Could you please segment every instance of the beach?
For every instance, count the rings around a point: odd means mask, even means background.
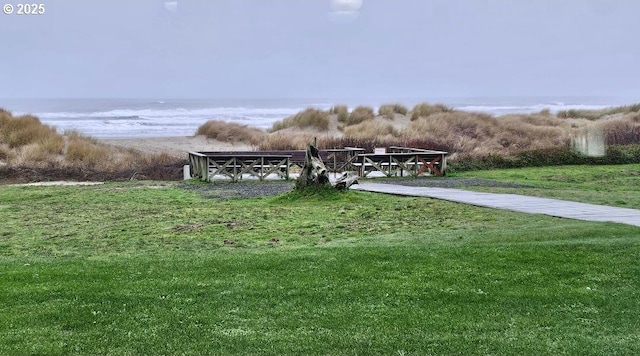
[[[248,151],[253,149],[251,146],[243,143],[236,143],[222,142],[215,140],[209,139],[203,136],[170,136],[166,137],[149,137],[137,138],[115,139],[101,139],[100,141],[108,145],[130,149],[134,149],[145,153],[156,154],[160,154],[164,153],[176,157],[187,157],[187,153],[191,151]]]

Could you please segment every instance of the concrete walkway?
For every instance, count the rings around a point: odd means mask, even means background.
[[[587,221],[604,222],[613,222],[631,225],[640,226],[640,210],[574,202],[553,199],[533,197],[511,194],[499,194],[469,191],[457,189],[401,186],[400,185],[365,182],[351,186],[351,189],[365,191],[407,196],[427,197],[479,206],[535,214],[542,214],[557,217]]]

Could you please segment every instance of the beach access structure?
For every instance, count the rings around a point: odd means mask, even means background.
[[[414,176],[431,175],[444,176],[446,172],[446,166],[447,152],[414,148],[392,146],[387,148],[377,148],[372,152],[368,154],[364,148],[347,147],[340,149],[327,149],[319,150],[319,154],[330,173],[356,172],[361,178],[377,176]],[[218,179],[231,180],[235,182],[245,179],[257,179],[262,180],[274,178],[285,179],[290,179],[292,174],[300,171],[305,162],[306,150],[292,150],[290,151],[199,151],[189,152],[189,169],[191,178],[209,182]]]

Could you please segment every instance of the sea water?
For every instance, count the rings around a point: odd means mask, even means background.
[[[382,104],[399,102],[410,108],[418,102],[443,103],[458,110],[487,113],[496,116],[517,113],[532,113],[547,109],[552,113],[565,110],[578,109],[602,109],[610,106],[632,104],[637,101],[627,99],[604,97],[529,97],[507,98],[492,97],[494,98],[457,98],[388,100],[360,99],[343,100],[337,99],[231,99],[221,100],[189,99],[26,99],[0,100],[0,107],[10,111],[15,115],[30,114],[37,116],[43,123],[53,126],[60,132],[75,130],[95,138],[126,138],[180,136],[193,136],[198,127],[208,120],[221,120],[266,129],[270,127],[277,121],[310,107],[326,110],[335,104],[345,104],[352,108],[358,105],[367,105],[376,108]]]

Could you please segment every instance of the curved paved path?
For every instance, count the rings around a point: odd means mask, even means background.
[[[557,217],[587,221],[608,222],[613,222],[631,225],[640,226],[640,210],[591,204],[511,194],[500,194],[468,191],[457,189],[402,186],[400,185],[365,182],[351,186],[351,189],[365,191],[407,196],[427,197],[475,205],[485,207],[535,214],[542,214]]]

